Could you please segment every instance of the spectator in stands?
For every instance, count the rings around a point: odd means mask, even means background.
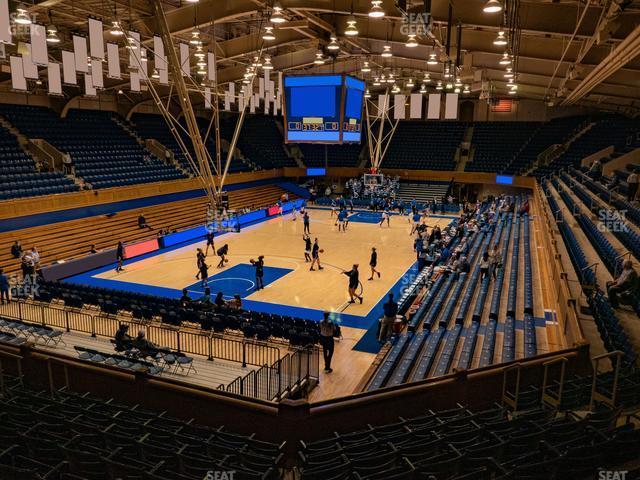
[[[588,173],[588,175],[592,177],[594,180],[598,180],[601,178],[602,174],[602,165],[599,159],[597,159],[593,161],[593,162]]]
[[[502,268],[503,264],[502,256],[497,244],[494,244],[490,253],[490,260],[492,275],[494,279],[496,279],[498,271]]]
[[[638,275],[634,268],[631,260],[626,260],[623,264],[622,272],[612,281],[607,282],[606,286],[610,304],[614,308],[619,308],[619,296],[626,293],[635,291],[633,290],[637,288]]]
[[[33,273],[35,273],[35,271],[39,269],[40,263],[40,255],[38,250],[36,246],[34,246],[31,250],[31,257],[33,265]]]
[[[213,301],[211,295],[211,291],[209,287],[204,288],[204,295],[200,298],[198,300],[199,303],[205,305],[212,305]],[[182,302],[185,297],[189,299],[188,301],[192,300],[188,297],[186,288],[183,291],[183,295],[180,300],[182,304]]]
[[[119,352],[127,350],[131,347],[132,337],[128,333],[129,327],[127,324],[120,324],[118,329],[114,336],[115,346],[115,350]]]
[[[638,175],[639,169],[635,169],[628,175],[627,180],[628,187],[627,200],[631,202],[635,201],[638,190],[639,184],[639,179]]]
[[[16,240],[12,246],[11,249],[11,255],[15,258],[17,259],[21,257],[23,253],[23,251],[21,243],[19,240]]]
[[[94,254],[97,253],[96,247],[95,244],[91,244],[89,252],[90,254]]]
[[[116,272],[120,272],[124,270],[123,268],[124,256],[124,247],[121,241],[119,241],[117,245],[116,251],[116,255],[117,263]]]
[[[334,351],[334,336],[336,332],[336,326],[329,317],[330,313],[325,311],[323,314],[323,319],[319,324],[320,335],[319,338],[323,351],[323,355],[325,366],[324,370],[327,374],[332,372],[331,363]]]
[[[155,344],[146,339],[145,333],[143,330],[139,330],[138,334],[135,339],[133,339],[132,345],[137,349],[141,351],[148,351],[156,348]]]
[[[382,343],[387,342],[393,332],[393,327],[398,311],[398,304],[394,301],[394,297],[393,293],[389,293],[387,302],[383,306],[384,315],[380,322],[380,330],[378,338],[378,341]]]
[[[220,309],[226,306],[226,303],[224,299],[223,292],[219,291],[221,292],[218,292],[216,298],[215,297],[214,303],[218,309]]]
[[[192,301],[192,300],[188,294],[188,290],[186,288],[182,290],[182,295],[179,300],[180,304],[183,308],[186,308]]]
[[[7,303],[11,302],[10,301],[9,294],[10,285],[9,280],[7,276],[0,267],[0,304],[4,304],[5,298]]]
[[[242,308],[242,300],[239,294],[236,294],[232,300],[227,303],[227,306],[231,309],[237,310],[241,310]]]
[[[143,213],[140,213],[139,217],[138,218],[138,227],[141,229],[146,228],[150,230],[152,229],[147,223],[146,219]]]
[[[521,216],[529,213],[530,205],[529,207],[529,202],[530,201],[526,200],[521,207],[519,211],[519,215]]]
[[[490,265],[490,261],[488,252],[484,252],[481,259],[480,264],[481,280],[482,280],[488,276],[489,272]]]

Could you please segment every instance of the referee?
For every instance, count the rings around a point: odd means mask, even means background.
[[[342,273],[346,275],[349,279],[348,292],[349,290],[350,299],[349,303],[355,303],[354,298],[357,298],[362,305],[363,301],[363,297],[358,295],[356,292],[356,290],[360,284],[359,279],[358,264],[354,264],[351,271],[343,271]]]

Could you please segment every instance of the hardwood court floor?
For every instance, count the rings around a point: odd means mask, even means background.
[[[338,232],[329,211],[312,209],[310,213],[312,239],[317,237],[324,252],[321,256],[322,271],[310,271],[304,259],[303,223],[300,217],[295,222],[290,215],[273,219],[245,229],[239,234],[231,233],[216,239],[216,248],[227,242],[229,246],[229,262],[224,269],[216,269],[218,258],[209,254],[210,278],[239,264],[248,264],[259,255],[265,255],[265,266],[292,270],[267,286],[264,290],[247,295],[245,299],[269,303],[320,310],[340,311],[357,316],[366,316],[409,268],[415,260],[407,217],[391,217],[391,227],[380,227],[374,223],[358,223],[351,221],[346,233]],[[206,247],[204,242],[190,245],[129,264],[124,272],[118,274],[112,270],[98,274],[97,278],[176,289],[181,289],[193,284],[196,271],[195,259],[196,247]],[[345,269],[349,270],[354,263],[359,263],[361,281],[364,289],[364,304],[348,304],[347,277],[340,273]],[[375,246],[378,252],[378,268],[382,273],[381,278],[368,282],[370,249]],[[427,224],[445,226],[452,220],[444,218],[431,218]],[[250,288],[253,279],[250,275],[246,280]],[[216,284],[211,282],[213,294]]]

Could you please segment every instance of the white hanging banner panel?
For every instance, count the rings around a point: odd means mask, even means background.
[[[164,50],[164,46],[161,37],[157,36],[154,36],[154,43],[153,52],[154,54],[153,59],[155,67],[159,72],[163,70],[168,70],[168,66],[167,61]]]
[[[422,111],[423,95],[419,93],[413,93],[410,97],[410,119],[422,119]]]
[[[0,0],[0,43],[12,43],[12,34],[10,18],[9,7],[9,0]]]
[[[406,111],[405,104],[406,96],[401,94],[395,94],[394,97],[394,119],[401,120],[405,119]]]
[[[245,108],[244,93],[240,92],[238,96],[238,110],[241,111]]]
[[[212,109],[211,98],[211,90],[209,87],[205,87],[204,90],[205,109]]]
[[[189,48],[188,44],[184,43],[180,43],[179,47],[180,53],[180,63],[182,72],[184,76],[190,75],[190,65],[189,52]]]
[[[159,80],[160,84],[164,85],[168,85],[168,69],[163,69],[165,70],[159,70],[159,76],[160,76]],[[166,64],[167,59],[165,55],[164,60]]]
[[[427,119],[440,119],[441,101],[441,94],[429,94],[428,100]]]
[[[27,91],[27,82],[24,75],[23,66],[23,58],[16,56],[11,56],[10,60],[12,87],[14,90],[18,90]]]
[[[251,95],[249,105],[250,109],[250,113],[255,113],[256,109],[256,95],[252,94]]]
[[[22,59],[23,63],[23,73],[25,78],[32,79],[38,79],[38,69],[36,65],[31,61],[32,55],[32,46],[26,43],[27,55],[23,55]]]
[[[90,18],[88,20],[89,29],[89,33],[90,51],[92,59],[98,59],[103,60],[105,56],[104,42],[103,29],[103,25],[102,21]]]
[[[85,87],[85,95],[90,97],[94,97],[97,96],[97,92],[93,85],[92,81],[92,77],[89,73],[84,75]]]
[[[108,43],[107,46],[108,70],[107,77],[114,79],[121,79],[120,63],[119,52],[119,48],[117,44],[113,43]]]
[[[89,71],[88,61],[87,44],[87,39],[84,37],[73,35],[73,42],[75,58],[75,67],[76,71],[81,72],[88,73]]]
[[[381,117],[386,111],[389,107],[389,104],[388,95],[384,94],[380,94],[378,98],[378,112],[377,117]]]
[[[130,74],[130,79],[131,91],[134,92],[140,92],[140,74],[137,72],[132,71]]]
[[[59,63],[49,63],[48,68],[48,90],[49,94],[54,95],[62,95],[61,69]]]
[[[207,77],[209,81],[215,82],[216,80],[216,69],[215,54],[208,51],[207,56],[207,65],[208,67],[207,72]]]
[[[269,114],[270,107],[270,103],[265,96],[264,107],[264,114],[267,115]]]
[[[44,25],[36,24],[31,24],[30,28],[31,46],[32,52],[31,61],[35,64],[41,66],[48,66],[48,57],[46,37],[47,32]]]
[[[128,33],[129,59],[129,66],[139,70],[141,67],[141,55],[140,34],[137,32],[129,31]]]
[[[62,51],[63,75],[64,83],[70,85],[77,85],[77,80],[75,64],[75,56],[73,52],[66,51]]]
[[[225,92],[224,105],[224,110],[226,111],[230,111],[231,109],[231,99],[228,91]]]
[[[235,100],[235,83],[231,82],[228,86],[229,88],[230,102],[233,104]]]
[[[95,88],[104,88],[103,71],[102,61],[98,59],[92,59],[91,64],[91,71],[92,83]]]
[[[140,51],[140,58],[141,62],[139,66],[139,71],[143,79],[147,79],[148,77],[148,71],[147,50],[143,47],[145,46],[140,45],[141,50]]]
[[[445,119],[457,119],[458,115],[458,99],[459,95],[456,93],[447,93],[445,101]]]
[[[259,78],[258,81],[258,94],[260,99],[264,98],[265,87],[265,83],[264,78]]]

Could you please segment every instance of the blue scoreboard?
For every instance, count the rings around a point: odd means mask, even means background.
[[[286,76],[284,82],[285,142],[290,143],[327,143],[360,142],[362,126],[362,114],[365,86],[364,82],[352,77],[340,75],[314,75],[312,76]]]

